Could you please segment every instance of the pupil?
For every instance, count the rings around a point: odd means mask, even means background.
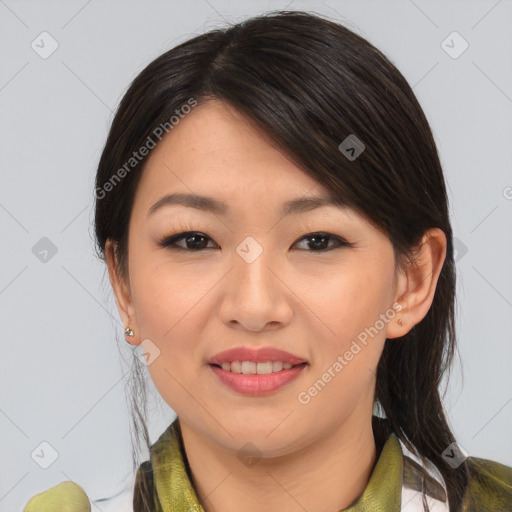
[[[197,243],[199,244],[193,243],[193,247],[196,248],[202,248],[202,244],[203,246],[204,244],[204,237],[200,235],[190,235],[187,240],[200,238],[203,243],[203,244],[201,242]]]
[[[324,243],[321,244],[321,247],[320,247],[317,245],[313,246],[316,248],[321,248],[321,249],[325,248],[327,245],[324,241],[329,237],[322,235],[320,236],[313,236],[309,238],[315,242],[317,242],[319,240],[323,240],[324,242]]]

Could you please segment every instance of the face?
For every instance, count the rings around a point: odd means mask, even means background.
[[[348,421],[354,425],[372,416],[376,368],[385,342],[388,322],[394,315],[396,281],[394,253],[390,240],[356,212],[333,205],[284,213],[285,202],[300,198],[328,198],[329,191],[305,173],[273,145],[264,134],[232,108],[216,100],[193,108],[151,153],[136,193],[129,229],[128,257],[130,325],[149,352],[148,370],[159,393],[185,424],[218,445],[235,450],[250,440],[257,445],[264,456],[278,456],[307,445]],[[307,362],[289,382],[263,395],[247,395],[226,385],[208,362],[215,355],[233,347],[272,347],[284,350]],[[207,196],[225,204],[225,211],[207,211],[170,202],[150,210],[163,196],[180,193]],[[193,231],[185,237],[170,240],[171,236]]]

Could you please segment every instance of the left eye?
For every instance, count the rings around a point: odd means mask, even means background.
[[[195,252],[199,252],[207,248],[207,241],[212,239],[203,233],[197,232],[186,232],[176,234],[166,238],[157,243],[159,246],[169,248],[173,250]],[[307,241],[308,247],[312,248],[310,252],[326,252],[333,249],[352,245],[340,237],[323,232],[318,232],[306,235],[300,238],[296,243],[303,241]],[[180,240],[185,240],[185,247],[177,245]],[[335,243],[334,247],[327,248],[331,241]]]
[[[306,242],[309,247],[314,247],[313,252],[325,252],[337,248],[344,246],[349,246],[350,244],[343,239],[337,236],[322,232],[306,235],[300,239],[295,243],[299,243],[303,240],[309,240],[312,242]],[[331,241],[335,243],[334,247],[332,246],[327,249],[327,247]]]

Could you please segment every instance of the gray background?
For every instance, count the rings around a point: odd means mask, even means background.
[[[169,48],[205,30],[266,11],[285,7],[313,11],[343,22],[381,49],[395,64],[411,84],[433,128],[448,183],[453,226],[458,246],[458,333],[464,380],[456,363],[445,402],[458,441],[470,454],[512,465],[512,378],[511,367],[512,297],[512,66],[512,1],[340,1],[320,2],[196,0],[192,1],[28,1],[0,0],[0,155],[1,159],[0,220],[1,235],[0,298],[2,353],[0,360],[0,511],[21,510],[29,497],[68,478],[83,486],[92,500],[110,496],[132,487],[129,418],[124,389],[132,349],[124,341],[121,324],[103,264],[94,257],[92,233],[94,173],[116,106],[131,81],[151,60]],[[150,405],[152,443],[176,415],[156,396]],[[45,470],[30,456],[37,447],[41,462],[52,453],[41,442],[47,441],[58,454],[58,459]],[[41,32],[46,31],[58,42],[58,49],[45,60],[31,46],[33,41],[48,52],[51,40]],[[455,30],[470,46],[457,59],[463,43],[456,35],[441,43]],[[40,258],[52,243],[58,251]],[[92,510],[107,510],[95,503]]]

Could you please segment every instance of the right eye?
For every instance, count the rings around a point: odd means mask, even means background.
[[[206,245],[205,240],[212,240],[208,236],[199,232],[188,231],[190,232],[179,233],[165,238],[158,243],[159,246],[168,248],[172,250],[198,252],[207,248]],[[185,247],[177,245],[177,242],[182,240],[185,242]]]

